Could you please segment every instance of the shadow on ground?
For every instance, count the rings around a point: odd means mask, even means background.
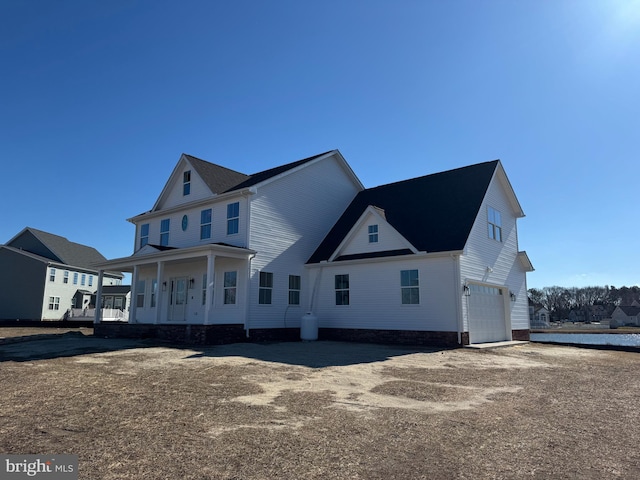
[[[0,344],[0,362],[11,361],[18,362],[68,357],[93,353],[99,353],[138,348],[148,347],[149,345],[142,341],[119,339],[107,339],[95,337],[77,332],[68,332],[63,334],[37,334],[14,338],[8,343]]]
[[[216,346],[180,345],[150,340],[110,339],[91,336],[76,332],[69,332],[64,334],[52,335],[34,335],[23,337],[12,343],[0,345],[0,362],[13,361],[20,362],[78,356],[88,354],[160,347],[184,351],[186,360],[195,360],[202,358],[242,357],[268,362],[317,368],[351,365],[384,361],[392,357],[401,356],[415,353],[434,352],[442,350],[437,348],[379,345],[326,341],[306,342],[288,342],[263,344],[255,343],[240,343]]]

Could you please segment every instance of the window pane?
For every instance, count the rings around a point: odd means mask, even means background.
[[[225,272],[224,275],[224,287],[236,287],[237,272],[233,271],[234,272]]]
[[[289,289],[300,290],[301,280],[301,276],[291,275],[289,277]]]
[[[266,287],[270,288],[273,287],[273,273],[267,272],[260,272],[260,280],[259,278],[260,287]]]
[[[212,209],[207,209],[202,211],[201,212],[201,223],[204,224],[211,223],[212,217]]]

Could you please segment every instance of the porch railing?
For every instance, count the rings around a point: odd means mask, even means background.
[[[128,321],[128,312],[119,309],[103,308],[101,311],[101,321]],[[68,317],[71,320],[89,320],[93,321],[95,317],[95,308],[90,308],[80,309],[72,308]]]

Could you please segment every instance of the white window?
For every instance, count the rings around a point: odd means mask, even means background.
[[[88,286],[90,286],[90,288],[93,284],[93,276],[91,275],[89,275],[88,282]]]
[[[260,272],[259,279],[259,304],[272,304],[273,277],[273,273],[267,272]]]
[[[163,246],[168,246],[169,244],[170,219],[164,219],[161,221],[160,238],[160,245]]]
[[[136,307],[140,308],[144,308],[145,290],[146,286],[144,280],[140,280],[137,282],[136,297]]]
[[[293,275],[289,275],[289,298],[288,305],[300,305],[301,276]]]
[[[374,225],[369,225],[368,228],[368,235],[369,243],[377,243],[378,241],[378,225],[376,224]]]
[[[349,292],[349,274],[343,274],[341,275],[335,275],[335,299],[336,305],[350,305]]]
[[[74,272],[73,277],[73,284],[76,285],[78,284],[78,273],[76,272]]]
[[[156,307],[157,289],[157,279],[152,279],[151,286],[151,293],[150,304],[151,308]]]
[[[488,207],[488,234],[489,238],[493,239],[499,242],[502,242],[502,234],[501,215],[499,211],[491,207]]]
[[[201,216],[200,239],[202,240],[211,238],[212,216],[212,209],[201,210]]]
[[[236,298],[237,276],[237,271],[231,271],[229,272],[224,272],[224,304],[236,304]]]
[[[227,235],[237,234],[239,231],[239,202],[235,202],[227,205]]]
[[[49,281],[54,283],[56,274],[56,270],[55,268],[51,268],[49,274]]]
[[[190,170],[183,172],[183,196],[186,196],[190,194],[191,175],[191,171]]]
[[[141,248],[146,245],[148,244],[149,230],[149,224],[142,224],[140,228],[140,243],[139,247]]]
[[[65,271],[64,274],[63,278],[63,282],[64,284],[68,284],[69,280],[69,271]]]
[[[60,297],[49,297],[48,309],[51,310],[59,310],[60,304]]]
[[[84,286],[86,282],[86,274],[81,274],[81,285]]]
[[[418,270],[401,270],[401,292],[402,304],[419,304],[419,278]]]

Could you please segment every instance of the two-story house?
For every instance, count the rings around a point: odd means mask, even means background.
[[[152,335],[214,343],[248,339],[298,338],[301,316],[311,311],[318,319],[320,337],[393,342],[463,344],[528,338],[529,325],[525,274],[533,268],[525,253],[518,250],[516,220],[524,215],[499,160],[365,190],[338,150],[334,150],[251,175],[247,175],[183,154],[152,209],[128,220],[136,225],[135,251],[132,256],[100,263],[97,268],[132,272],[132,297],[129,326],[105,325],[96,317],[96,334]]]
[[[122,283],[123,276],[120,272],[104,271],[100,274],[93,264],[107,260],[95,248],[70,241],[63,237],[29,227],[26,227],[4,245],[0,245],[0,320],[62,320],[69,317],[72,309],[84,310],[89,308],[92,294],[97,290],[99,275],[104,285],[118,285]]]

